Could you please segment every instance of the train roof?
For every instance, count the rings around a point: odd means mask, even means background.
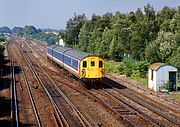
[[[92,56],[90,54],[86,53],[73,49],[65,47],[58,45],[48,45],[47,47],[51,49],[54,49],[56,51],[64,53],[63,52],[65,53],[63,54],[70,56],[79,60],[80,60],[88,56]]]

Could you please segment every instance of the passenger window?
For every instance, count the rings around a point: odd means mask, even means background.
[[[99,61],[99,68],[103,67],[103,62],[101,61]]]
[[[83,67],[86,68],[87,66],[87,62],[85,61],[83,61]]]
[[[93,61],[91,61],[91,66],[95,66],[95,62]]]

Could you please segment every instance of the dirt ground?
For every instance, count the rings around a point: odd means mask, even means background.
[[[0,78],[0,127],[10,127],[11,125],[11,106],[10,89],[10,85],[11,81],[10,78],[10,74],[9,70],[10,70],[9,64],[6,51],[5,50],[5,54],[4,61],[0,61],[1,68],[0,66],[1,73]]]

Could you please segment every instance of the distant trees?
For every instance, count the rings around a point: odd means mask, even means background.
[[[2,26],[4,27],[0,27],[0,33],[6,33],[10,34],[11,32],[11,30],[6,26]]]
[[[11,32],[14,34],[19,35],[23,35],[24,29],[21,27],[14,27]]]
[[[0,27],[0,34],[12,34],[20,36],[25,36],[40,40],[45,41],[48,43],[55,44],[58,40],[58,36],[50,32],[54,31],[51,29],[42,29],[44,31],[51,31],[48,33],[49,32],[45,33],[47,32],[42,32],[41,29],[37,29],[34,26],[30,25],[31,26],[26,25],[24,28],[20,27],[15,27],[11,30],[7,27],[6,26],[2,27]],[[57,33],[57,30],[53,30],[56,31]]]
[[[29,36],[33,36],[33,35],[38,33],[37,29],[33,26],[28,26],[26,25],[24,29],[24,35]]]
[[[44,41],[48,42],[46,43],[55,44],[56,42],[58,37],[52,33],[45,33],[43,32],[39,29],[37,29],[33,26],[28,26],[26,25],[23,32],[24,32],[23,35],[26,36],[39,40]]]

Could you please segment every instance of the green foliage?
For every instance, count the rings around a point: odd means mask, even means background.
[[[161,62],[161,59],[159,55],[160,54],[158,49],[159,45],[160,44],[156,41],[152,41],[154,42],[150,42],[147,46],[145,50],[145,57],[149,62],[153,63],[157,62]]]
[[[3,58],[4,46],[0,44],[0,60],[1,62]]]
[[[159,61],[163,62],[167,62],[168,58],[170,58],[176,49],[177,45],[176,46],[175,35],[173,33],[167,32],[163,32],[163,31],[158,33],[158,36],[156,40],[148,44],[146,48],[145,53],[146,59],[148,59],[151,63]]]
[[[23,35],[23,33],[24,29],[20,27],[15,27],[12,29],[12,33],[18,35]]]
[[[78,38],[80,31],[80,30],[85,22],[86,21],[86,17],[85,14],[79,15],[74,14],[76,15],[72,18],[71,17],[67,23],[65,35],[64,39],[65,39],[66,46],[72,47],[77,45],[78,43]]]
[[[39,29],[37,29],[33,26],[25,26],[24,30],[23,31],[23,35],[26,36],[30,37],[31,38],[39,40],[44,41],[50,44],[55,44],[58,40],[58,36],[52,33],[47,33],[43,32]],[[17,35],[21,35],[22,29],[18,27],[14,27],[16,28],[13,28],[14,33],[19,34]],[[63,34],[62,32],[61,34]]]
[[[173,65],[178,68],[179,72],[180,70],[180,47],[177,48],[177,49],[171,57],[171,58],[168,59],[169,63]]]
[[[123,59],[123,61],[124,65],[123,63],[124,73],[125,75],[130,77],[132,73],[135,68],[135,60],[131,58],[127,58]]]
[[[38,31],[37,30],[34,26],[28,26],[26,25],[24,29],[24,35],[28,36],[32,36],[36,34],[37,34]]]
[[[147,84],[147,80],[148,68],[150,64],[149,62],[145,61],[139,61],[132,59],[134,58],[128,57],[130,58],[125,58],[124,57],[123,62],[107,61],[105,68],[109,73],[116,73],[121,75],[125,75],[133,78],[136,79],[140,80],[142,83]]]
[[[33,37],[33,38],[38,40],[45,41],[50,44],[55,44],[57,40],[57,36],[51,33],[46,34],[48,33],[39,32],[41,33],[37,33],[31,36]]]
[[[122,75],[123,74],[124,74],[123,62],[122,62],[108,61],[105,65],[105,69],[110,73],[117,73]]]
[[[5,38],[4,35],[0,35],[0,42],[5,42]]]
[[[164,86],[163,88],[169,91],[170,92],[172,92],[174,90],[172,82],[167,82]]]
[[[180,7],[176,8],[165,7],[161,10],[156,13],[153,7],[148,3],[144,8],[143,12],[138,8],[136,12],[131,11],[131,12],[125,14],[118,11],[114,15],[111,13],[107,13],[102,16],[98,16],[94,14],[90,20],[86,19],[85,15],[76,15],[67,22],[65,33],[63,34],[66,45],[67,46],[76,48],[84,52],[88,52],[94,54],[103,56],[103,58],[120,62],[115,66],[111,66],[111,61],[107,68],[110,72],[114,72],[122,74],[135,78],[142,78],[147,77],[147,70],[150,63],[159,62],[165,62],[170,63],[179,68],[179,63],[180,53],[179,49],[180,45]],[[124,59],[124,55],[132,56],[130,58]]]

